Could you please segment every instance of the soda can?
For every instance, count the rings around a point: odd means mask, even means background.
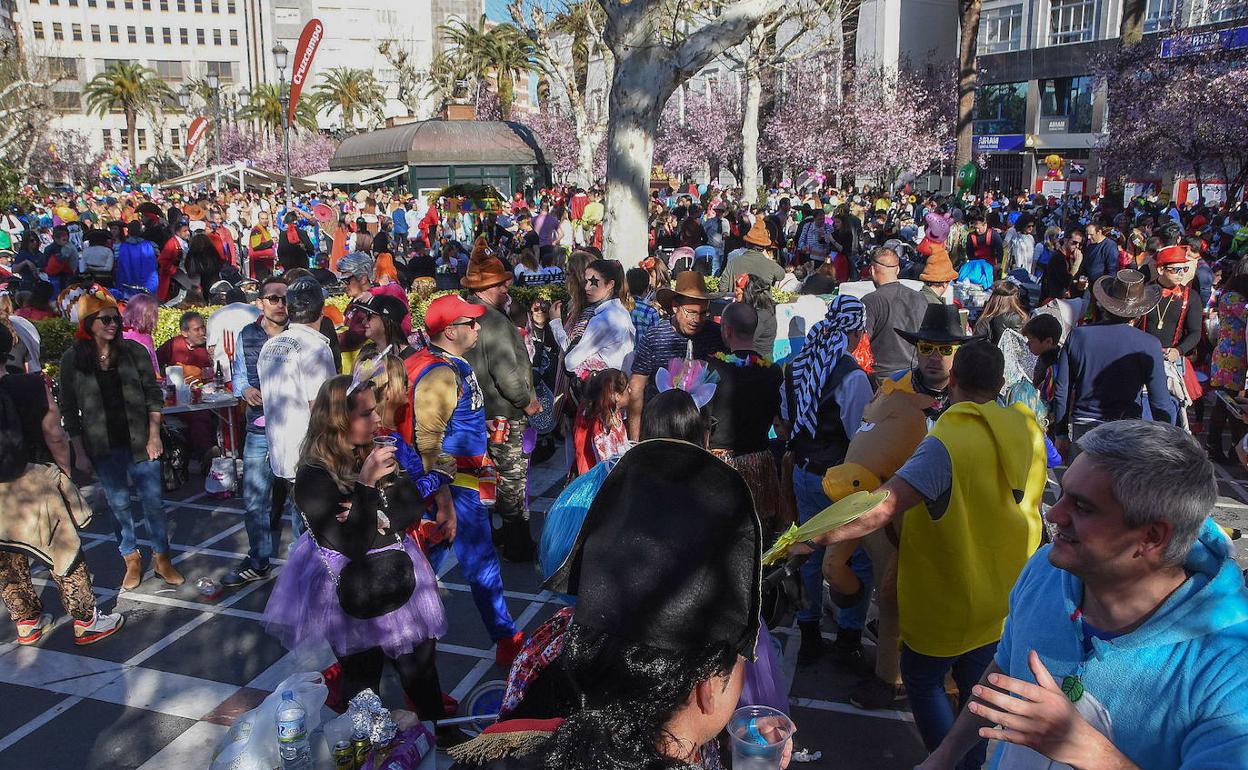
[[[340,740],[335,745],[332,755],[335,770],[356,770],[357,766],[355,762],[355,753],[351,746],[350,742],[346,740]]]
[[[489,421],[489,443],[501,444],[506,442],[509,436],[509,423],[505,417],[497,417]]]

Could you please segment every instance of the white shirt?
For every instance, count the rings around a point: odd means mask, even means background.
[[[311,404],[322,384],[336,374],[332,353],[328,341],[317,330],[301,324],[293,324],[290,328],[271,338],[262,347],[257,365],[260,387],[264,395],[265,428],[269,446],[270,464],[274,475],[293,481],[300,454],[300,446],[308,430]]]
[[[619,299],[612,299],[603,303],[589,321],[579,341],[569,350],[570,339],[560,319],[552,317],[550,324],[557,343],[565,352],[564,364],[567,371],[573,373],[592,361],[599,360],[607,367],[622,370],[626,375],[630,373],[634,352],[635,332],[630,313]]]
[[[261,311],[253,305],[235,302],[220,308],[207,319],[207,347],[212,352],[214,362],[220,365],[225,380],[229,382],[232,378],[232,363],[235,346],[235,337],[245,326],[260,317]]]

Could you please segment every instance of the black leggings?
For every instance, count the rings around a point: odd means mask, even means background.
[[[1213,399],[1213,407],[1206,434],[1206,445],[1218,452],[1223,452],[1222,434],[1228,423],[1232,441],[1230,452],[1225,453],[1233,457],[1235,453],[1235,447],[1243,437],[1248,426],[1236,417],[1232,415],[1226,405],[1214,394]],[[1232,391],[1223,391],[1232,396],[1236,394]]]
[[[341,667],[342,698],[344,702],[365,689],[370,688],[378,694],[384,661],[388,660],[394,665],[404,691],[422,720],[436,722],[444,715],[441,691],[435,660],[436,652],[436,640],[425,640],[411,652],[392,658],[385,655],[379,646],[349,655],[337,656]]]

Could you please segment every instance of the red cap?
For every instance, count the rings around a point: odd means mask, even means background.
[[[449,326],[461,317],[478,318],[486,313],[486,306],[470,303],[453,293],[439,297],[431,302],[425,314],[425,326],[430,337],[435,337],[443,332]]]
[[[1155,263],[1158,267],[1172,264],[1185,263],[1190,260],[1187,245],[1180,244],[1161,249],[1156,256]]]

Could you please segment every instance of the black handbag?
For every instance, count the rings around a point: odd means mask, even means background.
[[[807,606],[808,600],[804,593],[800,572],[801,567],[808,556],[790,557],[784,561],[764,568],[762,582],[761,619],[768,628],[786,627],[792,624],[798,610]]]
[[[395,534],[395,541],[399,548],[363,554],[357,558],[350,558],[339,574],[335,575],[319,546],[305,517],[304,522],[309,535],[318,547],[318,552],[335,585],[337,598],[343,610],[354,619],[367,620],[393,612],[407,603],[415,589],[414,563],[402,546],[402,536]]]

